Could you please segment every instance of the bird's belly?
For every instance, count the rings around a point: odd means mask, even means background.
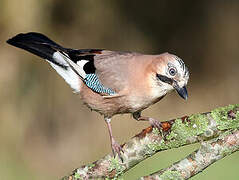
[[[90,108],[90,109],[100,113],[102,115],[110,117],[116,114],[132,113],[134,112],[141,111],[145,109],[151,105],[157,102],[162,99],[165,95],[156,98],[152,97],[142,96],[132,96],[126,95],[121,97],[105,98],[99,94],[94,92],[88,88],[84,85],[83,84],[80,94],[80,96],[85,105]]]
[[[80,97],[86,106],[92,110],[93,110],[105,116],[111,117],[112,116],[116,114],[128,113],[129,112],[128,107],[127,108],[123,102],[124,102],[124,98],[120,97],[109,98],[105,98],[101,95],[97,93],[94,92],[88,88],[84,85],[81,87],[83,87],[80,93]]]
[[[141,111],[147,108],[151,105],[156,103],[162,99],[165,95],[162,96],[157,98],[147,97],[131,97],[129,101],[129,105],[128,105],[130,112],[134,112]]]

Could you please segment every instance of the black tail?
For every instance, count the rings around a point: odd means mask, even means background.
[[[17,35],[14,37],[8,40],[7,41],[8,44],[12,45],[30,52],[34,54],[50,61],[58,65],[59,65],[53,58],[53,53],[57,51],[58,50],[64,51],[66,49],[57,44],[44,35],[39,33],[33,32],[28,32],[30,33],[22,34],[22,33]]]

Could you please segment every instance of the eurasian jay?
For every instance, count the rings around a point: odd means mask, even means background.
[[[78,94],[86,106],[104,116],[108,129],[110,137],[113,154],[116,155],[116,152],[120,157],[121,147],[113,137],[110,121],[113,116],[117,114],[131,113],[134,119],[148,121],[156,128],[160,128],[160,122],[155,119],[141,116],[141,111],[158,102],[170,91],[175,90],[182,98],[187,99],[188,96],[186,87],[189,77],[189,72],[183,61],[178,57],[172,54],[166,53],[158,55],[149,55],[133,52],[127,52],[113,51],[98,49],[75,49],[65,48],[57,44],[44,35],[39,33],[32,32],[24,34],[19,34],[7,41],[7,43],[30,52],[46,60],[70,86],[74,92]]]

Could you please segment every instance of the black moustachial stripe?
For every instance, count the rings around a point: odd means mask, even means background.
[[[156,73],[157,78],[161,80],[161,81],[169,84],[172,85],[174,80],[173,79],[163,75],[157,74]]]

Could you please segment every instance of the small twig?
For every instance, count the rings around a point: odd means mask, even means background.
[[[122,145],[124,153],[122,154],[123,164],[119,158],[113,158],[110,154],[106,156],[101,159],[96,161],[91,164],[82,166],[73,171],[69,176],[62,178],[62,180],[93,179],[100,178],[113,178],[123,174],[125,172],[140,162],[149,157],[153,155],[157,152],[186,145],[209,140],[219,136],[221,134],[228,130],[234,130],[239,128],[239,105],[229,105],[229,106],[218,108],[210,112],[188,116],[168,121],[162,123],[162,136],[160,132],[153,128],[149,127],[145,129],[126,143]]]
[[[188,179],[193,176],[201,172],[210,165],[226,156],[231,154],[239,150],[239,130],[235,130],[237,131],[227,131],[223,133],[217,138],[215,138],[209,141],[203,142],[201,143],[201,147],[197,150],[182,160],[175,163],[169,167],[161,170],[148,176],[146,176],[139,179],[142,180],[165,180],[172,179],[176,180],[181,179]]]

